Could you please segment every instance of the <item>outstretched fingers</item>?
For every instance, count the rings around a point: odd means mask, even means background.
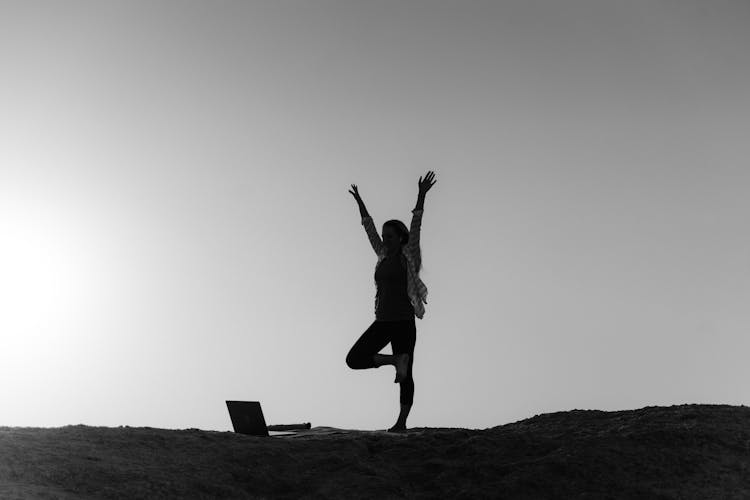
[[[424,179],[420,176],[419,184],[419,188],[421,192],[426,192],[435,184],[434,177],[434,171],[430,171],[425,175]]]

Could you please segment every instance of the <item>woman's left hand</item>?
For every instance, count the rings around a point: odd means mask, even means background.
[[[435,184],[434,177],[434,173],[431,171],[429,171],[423,181],[421,175],[418,184],[420,194],[426,194],[429,189]]]

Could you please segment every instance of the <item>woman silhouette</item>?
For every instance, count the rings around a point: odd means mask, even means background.
[[[400,383],[400,412],[396,423],[388,432],[406,432],[406,421],[413,402],[414,386],[412,371],[416,333],[415,316],[423,319],[427,288],[418,276],[421,269],[420,231],[425,195],[434,183],[434,174],[431,170],[424,178],[420,177],[418,199],[409,231],[401,221],[393,219],[384,223],[381,240],[354,183],[351,192],[359,206],[363,226],[378,258],[374,277],[377,290],[375,301],[375,320],[352,346],[346,358],[347,365],[353,369],[377,368],[383,365],[393,365],[396,369],[395,383]],[[383,355],[378,352],[391,342],[392,355]]]

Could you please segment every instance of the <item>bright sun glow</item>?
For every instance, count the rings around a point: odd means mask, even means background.
[[[0,232],[3,244],[0,248],[0,302],[4,311],[0,316],[0,330],[3,339],[2,370],[18,375],[46,360],[58,358],[80,347],[82,326],[97,309],[101,296],[97,288],[103,268],[91,228],[86,225],[87,219],[70,207],[32,198],[26,199],[6,197],[0,204]]]
[[[6,213],[0,226],[6,243],[0,251],[0,260],[3,266],[2,301],[8,308],[9,315],[4,315],[7,322],[9,318],[13,323],[5,325],[6,332],[29,333],[37,326],[47,323],[55,317],[69,310],[77,301],[75,288],[82,278],[77,259],[74,242],[64,226],[47,214],[47,218],[34,214],[26,214],[20,217]]]

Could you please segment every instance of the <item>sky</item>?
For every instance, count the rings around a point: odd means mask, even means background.
[[[415,398],[407,426],[487,428],[545,413],[575,409],[617,410],[688,403],[748,404],[750,302],[750,168],[750,4],[742,0],[699,0],[328,1],[32,1],[0,2],[0,425],[47,427],[77,424],[232,430],[225,400],[260,401],[267,423],[378,429],[391,427],[399,411],[392,366],[354,371],[345,365],[346,352],[374,320],[374,255],[349,188],[355,183],[378,229],[393,217],[409,226],[421,176],[434,170],[436,183],[426,196],[421,236],[424,282],[429,289],[425,317],[418,320],[414,362]]]

